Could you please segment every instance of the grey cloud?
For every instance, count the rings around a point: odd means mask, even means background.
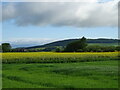
[[[10,3],[3,5],[3,22],[6,21],[15,19],[14,20],[15,24],[19,26],[26,26],[30,25],[43,26],[51,25],[52,26],[65,26],[82,27],[96,27],[113,26],[117,26],[117,18],[118,20],[117,13],[117,0],[113,0],[115,1],[111,1],[103,3],[96,3],[98,2],[92,3],[79,3],[81,2],[74,3],[66,2],[68,3],[52,2],[31,2],[27,3],[23,2],[17,3]]]

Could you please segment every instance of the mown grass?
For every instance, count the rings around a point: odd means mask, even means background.
[[[37,64],[3,64],[3,88],[118,88],[118,61],[116,60],[114,61],[106,61],[92,62],[88,62],[70,63],[61,63]]]

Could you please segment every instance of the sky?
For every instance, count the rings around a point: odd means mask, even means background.
[[[2,22],[2,42],[7,42],[11,43],[13,47],[32,46],[36,45],[40,45],[60,40],[68,39],[81,38],[83,35],[87,38],[118,38],[118,30],[117,26],[118,14],[117,6],[118,0],[102,0],[102,2],[101,2],[97,0],[84,0],[85,2],[34,2],[8,2],[10,0],[6,0],[8,1],[2,3],[2,19],[0,19],[0,25]],[[79,1],[81,0],[77,0],[75,1]]]

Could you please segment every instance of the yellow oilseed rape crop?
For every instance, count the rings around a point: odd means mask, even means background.
[[[73,53],[64,53],[48,52],[28,52],[22,53],[24,52],[19,52],[17,53],[1,53],[2,55],[2,62],[5,63],[58,63],[73,62],[78,62],[93,61],[97,61],[110,60],[114,60],[118,59],[118,52],[89,52]]]

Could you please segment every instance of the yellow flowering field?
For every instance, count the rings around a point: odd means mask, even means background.
[[[17,53],[1,53],[2,55],[2,62],[5,63],[43,63],[41,62],[46,63],[44,62],[48,63],[65,62],[72,62],[87,61],[108,60],[117,59],[118,53],[119,52],[89,52],[73,53],[64,53],[48,52],[19,52]]]

